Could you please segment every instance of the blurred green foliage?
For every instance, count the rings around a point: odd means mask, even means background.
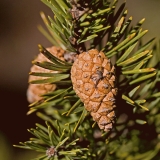
[[[4,134],[0,133],[0,160],[29,160],[33,158],[37,155],[37,153],[33,151],[23,150],[24,149],[19,149],[12,147],[12,143],[11,145],[10,143]]]

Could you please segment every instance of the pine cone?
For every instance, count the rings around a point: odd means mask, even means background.
[[[29,84],[29,86],[27,90],[27,98],[29,103],[33,103],[33,102],[41,99],[40,95],[47,93],[51,91],[54,91],[56,89],[56,85],[54,84]],[[54,46],[46,49],[52,54],[58,58],[62,60],[64,60],[64,55],[65,51],[62,49],[58,47],[56,47]],[[56,71],[45,69],[41,67],[34,65],[32,66],[30,71],[33,72],[51,73],[57,73],[57,71]],[[35,60],[39,62],[46,61],[50,61],[41,53],[40,52]],[[37,80],[41,79],[45,79],[45,77],[41,77],[35,76],[30,75],[29,77],[29,81]]]
[[[92,117],[93,117],[93,120],[97,122],[100,129],[103,129],[104,131],[108,131],[112,129],[112,126],[114,122],[115,116],[114,108],[116,107],[115,102],[115,97],[117,93],[117,88],[115,88],[115,67],[111,65],[111,63],[110,59],[107,59],[103,52],[99,52],[95,49],[92,49],[87,52],[84,52],[80,54],[73,64],[72,68],[71,69],[71,78],[73,85],[73,87],[76,93],[84,104],[86,110],[90,112]]]

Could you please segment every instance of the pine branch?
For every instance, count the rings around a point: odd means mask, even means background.
[[[143,45],[142,38],[148,31],[141,28],[142,24],[144,23],[144,19],[140,20],[136,26],[130,26],[133,17],[128,18],[128,12],[125,8],[125,2],[121,4],[118,9],[117,4],[118,0],[111,1],[86,0],[82,1],[78,0],[43,0],[41,1],[53,11],[53,17],[49,16],[47,17],[41,12],[41,16],[48,30],[48,32],[40,26],[39,29],[49,40],[53,45],[61,47],[64,51],[63,60],[59,58],[44,47],[39,44],[39,50],[47,60],[43,61],[34,60],[32,64],[51,72],[31,72],[29,76],[39,77],[39,79],[30,81],[31,84],[40,85],[50,84],[56,86],[55,90],[45,93],[40,95],[40,100],[30,104],[28,114],[36,112],[38,117],[47,122],[45,126],[36,123],[36,129],[30,129],[29,131],[34,137],[28,141],[15,146],[17,147],[34,150],[42,153],[41,157],[36,159],[63,159],[67,160],[76,159],[100,160],[113,159],[156,159],[159,155],[159,128],[160,95],[159,84],[160,80],[159,49],[159,44],[152,46],[154,39],[152,39]],[[114,97],[109,98],[107,102],[117,106],[116,111],[116,121],[113,125],[113,129],[107,132],[100,131],[97,125],[93,120],[86,108],[85,104],[82,98],[76,92],[71,75],[73,64],[68,59],[74,62],[77,57],[82,57],[76,67],[83,68],[82,60],[87,62],[87,58],[82,56],[83,52],[96,48],[99,50],[102,58],[102,51],[104,52],[104,56],[111,59],[114,63],[115,67],[108,69],[109,71],[106,76],[111,77],[114,73],[114,68],[116,69],[115,80],[112,79],[113,85],[116,80],[116,86],[118,89],[118,94],[116,97],[116,105]],[[96,76],[90,79],[99,78],[95,84],[95,87],[103,77],[100,72],[96,72]],[[80,80],[84,78],[82,74],[76,70],[76,76],[80,75]],[[148,138],[152,142],[148,146]],[[153,138],[148,137],[154,132]],[[98,64],[101,69],[103,65]],[[107,58],[107,63],[111,62]],[[87,65],[95,64],[91,62]],[[81,84],[80,88],[85,87]],[[107,91],[106,95],[110,95]]]
[[[72,135],[72,131],[69,126],[63,126],[57,121],[51,121],[51,124],[47,122],[46,123],[47,127],[43,126],[39,124],[36,124],[36,129],[33,129],[27,130],[37,138],[31,138],[30,141],[28,141],[24,143],[20,143],[20,145],[15,145],[15,147],[19,147],[20,148],[36,150],[38,152],[42,152],[43,157],[39,157],[39,159],[46,159],[48,156],[48,159],[54,159],[58,157],[65,158],[74,159],[75,156],[80,159],[87,159],[87,157],[85,157],[85,153],[87,154],[88,149],[86,148],[81,148],[81,147],[76,145],[77,141],[79,141],[79,139],[74,139],[69,135]]]

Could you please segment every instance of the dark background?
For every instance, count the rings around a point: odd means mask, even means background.
[[[28,110],[28,103],[26,99],[26,92],[28,84],[28,72],[30,71],[31,63],[33,59],[38,53],[38,49],[37,45],[41,44],[46,47],[52,46],[38,30],[36,26],[40,24],[43,25],[39,12],[43,11],[47,14],[52,15],[48,7],[38,0],[16,0],[12,1],[6,0],[0,0],[0,158],[5,157],[2,159],[9,160],[30,159],[31,155],[25,156],[26,152],[16,149],[11,146],[14,144],[18,144],[19,141],[26,141],[31,136],[27,131],[28,128],[34,127],[35,122],[41,122],[34,114],[27,117],[26,113]],[[144,42],[154,37],[160,38],[160,17],[159,19],[160,11],[160,1],[156,0],[127,0],[128,15],[133,17],[133,24],[145,17],[146,21],[142,27],[149,30],[147,34],[143,39]],[[11,156],[7,155],[4,153],[10,153]],[[123,2],[122,0],[119,2]]]

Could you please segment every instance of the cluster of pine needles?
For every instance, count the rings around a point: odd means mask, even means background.
[[[44,120],[45,124],[36,124],[36,127],[28,130],[33,136],[30,140],[15,146],[40,152],[39,157],[34,160],[73,160],[77,159],[98,160],[115,160],[119,159],[128,160],[157,160],[160,155],[160,71],[160,51],[159,44],[153,45],[154,38],[143,45],[142,37],[148,32],[142,29],[143,19],[138,22],[136,26],[131,26],[132,17],[128,17],[127,10],[125,10],[125,3],[117,5],[118,0],[109,1],[105,0],[75,1],[77,0],[40,0],[53,11],[53,16],[46,16],[41,12],[41,16],[46,26],[47,30],[40,26],[39,29],[52,44],[60,47],[68,52],[75,52],[79,54],[90,49],[96,48],[104,52],[106,57],[110,58],[116,69],[116,81],[118,90],[118,94],[116,98],[116,122],[114,128],[109,132],[100,131],[90,115],[84,107],[84,105],[74,91],[70,77],[70,71],[73,64],[60,60],[54,56],[41,45],[39,45],[39,51],[51,61],[49,62],[34,62],[35,65],[45,68],[45,69],[58,71],[58,73],[38,73],[34,72],[29,74],[36,76],[45,77],[47,78],[29,82],[35,84],[55,83],[57,87],[55,91],[42,95],[42,100],[32,103],[28,112],[28,114],[36,112],[37,116]]]

